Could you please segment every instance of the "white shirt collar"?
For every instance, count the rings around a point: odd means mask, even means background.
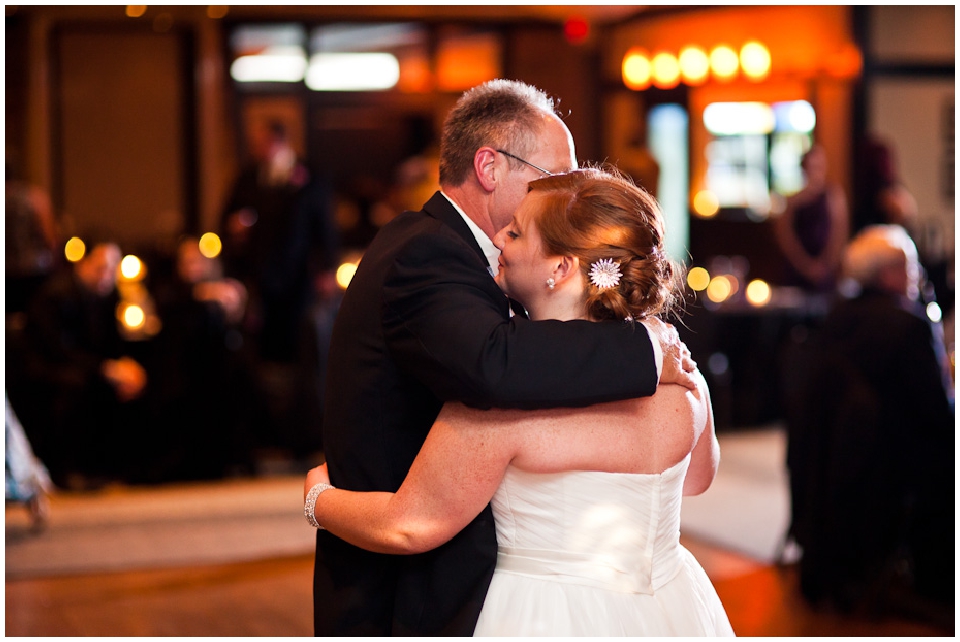
[[[468,216],[463,211],[456,202],[455,202],[441,190],[441,194],[446,198],[467,224],[484,254],[488,262],[488,269],[492,277],[498,274],[500,251],[482,229]]]

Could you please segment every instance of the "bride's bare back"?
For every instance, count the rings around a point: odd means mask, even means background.
[[[705,491],[715,475],[719,458],[708,391],[703,382],[695,392],[678,385],[661,385],[653,397],[599,404],[585,408],[540,410],[533,412],[509,410],[477,411],[458,404],[446,404],[434,429],[486,434],[489,438],[484,447],[498,452],[512,465],[528,472],[551,473],[573,470],[589,470],[622,473],[660,473],[676,464],[689,453],[693,453],[684,494],[696,494]]]

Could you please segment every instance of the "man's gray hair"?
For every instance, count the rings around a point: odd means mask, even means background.
[[[854,280],[862,287],[879,286],[879,279],[883,271],[890,267],[900,267],[911,261],[916,262],[918,255],[915,244],[905,229],[898,225],[873,225],[865,228],[850,242],[845,251],[843,266],[844,276]]]
[[[555,101],[541,90],[519,81],[496,79],[477,86],[464,93],[446,119],[441,134],[439,176],[441,185],[457,186],[463,184],[473,170],[474,155],[479,148],[488,146],[524,157],[533,151],[542,123],[542,112],[556,114]]]

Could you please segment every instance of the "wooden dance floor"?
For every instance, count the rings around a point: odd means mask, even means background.
[[[58,578],[46,578],[6,581],[6,636],[270,636],[287,637],[312,635],[311,579],[313,560],[310,555],[239,563]],[[686,545],[703,561],[708,574],[731,577],[713,580],[736,633],[741,636],[954,636],[953,626],[937,626],[900,617],[847,617],[814,611],[798,598],[794,569],[757,565],[748,560],[687,541]]]
[[[302,518],[302,475],[298,474],[150,488],[118,487],[92,493],[54,494],[49,526],[40,534],[30,533],[24,508],[7,505],[5,561],[5,636],[190,637],[258,636],[296,637],[312,635],[313,532]],[[909,604],[891,604],[880,613],[846,616],[813,609],[799,597],[795,566],[775,564],[773,553],[785,525],[782,434],[771,431],[721,436],[722,471],[708,493],[685,504],[681,542],[697,557],[716,587],[738,636],[954,636],[954,613],[930,613],[907,608]]]

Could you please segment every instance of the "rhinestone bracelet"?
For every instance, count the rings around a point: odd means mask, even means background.
[[[315,504],[318,496],[323,492],[335,487],[329,484],[321,482],[313,486],[308,492],[305,499],[304,510],[304,515],[309,524],[315,528],[323,530],[325,528],[317,522],[315,514]]]

